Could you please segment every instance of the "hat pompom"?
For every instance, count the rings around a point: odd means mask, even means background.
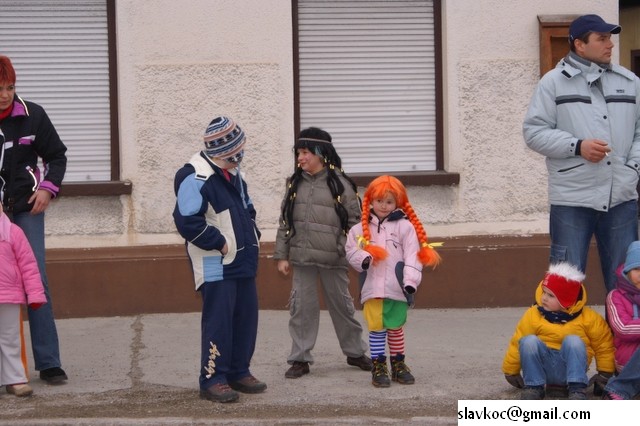
[[[579,295],[585,275],[573,265],[569,263],[561,262],[550,266],[546,274],[542,286],[555,295],[561,306],[565,309],[575,304]]]

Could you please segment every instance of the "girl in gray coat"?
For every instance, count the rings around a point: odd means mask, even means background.
[[[356,184],[341,170],[341,161],[332,144],[330,134],[322,129],[312,127],[301,131],[294,147],[297,163],[296,170],[288,180],[276,242],[274,257],[278,262],[278,270],[285,275],[293,272],[292,290],[289,302],[290,314],[289,329],[292,340],[292,349],[287,361],[291,366],[284,375],[288,378],[297,378],[309,373],[309,366],[314,360],[311,353],[317,339],[320,309],[316,281],[320,278],[324,299],[328,309],[342,350],[349,364],[370,372],[372,366],[370,358],[366,356],[367,345],[362,338],[362,328],[358,320],[354,319],[355,308],[349,291],[348,264],[345,257],[346,236],[350,228],[359,221],[361,212]]]

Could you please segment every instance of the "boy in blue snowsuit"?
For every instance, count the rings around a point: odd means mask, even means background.
[[[245,135],[241,128],[230,118],[222,116],[213,119],[207,128],[204,137],[205,149],[195,155],[176,173],[174,187],[177,198],[173,216],[177,230],[186,241],[187,252],[192,265],[196,290],[202,295],[200,398],[221,402],[231,402],[239,399],[237,391],[245,393],[260,393],[266,389],[266,384],[256,379],[248,369],[254,352],[257,333],[258,309],[256,282],[259,248],[259,232],[255,223],[256,212],[247,192],[247,186],[240,173],[239,164],[244,154]]]

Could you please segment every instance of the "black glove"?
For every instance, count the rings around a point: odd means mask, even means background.
[[[515,387],[520,389],[524,387],[524,382],[522,377],[521,374],[511,375],[509,375],[505,374],[505,378],[509,384],[510,384]]]
[[[368,270],[368,269],[370,265],[371,259],[372,258],[368,257],[363,260],[362,265],[361,265],[363,270]]]
[[[604,389],[608,381],[612,377],[612,373],[600,372],[594,375],[589,379],[589,384],[593,384],[593,392],[595,396],[602,396],[604,392]]]
[[[408,285],[404,287],[404,290],[409,294],[414,294],[416,292],[416,288],[410,285]]]

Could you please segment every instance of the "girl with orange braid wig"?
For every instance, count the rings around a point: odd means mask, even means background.
[[[422,279],[422,270],[425,265],[435,267],[442,259],[428,242],[425,230],[408,199],[406,188],[396,177],[385,175],[374,179],[367,188],[363,198],[361,222],[350,229],[345,248],[348,262],[360,275],[363,314],[369,330],[369,343],[371,356],[374,366],[372,370],[372,384],[377,387],[389,387],[392,380],[402,384],[413,384],[416,380],[405,363],[404,333],[403,327],[406,322],[408,307],[413,304],[413,297]],[[391,378],[387,367],[386,349],[388,343],[391,360]]]
[[[408,199],[406,189],[402,183],[396,177],[385,175],[377,178],[372,181],[366,190],[363,201],[363,212],[362,216],[363,234],[363,238],[360,242],[363,246],[364,250],[371,254],[374,262],[383,259],[388,255],[384,247],[371,244],[371,239],[369,227],[370,206],[374,200],[383,200],[388,193],[395,200],[396,208],[402,209],[415,228],[421,247],[418,253],[418,258],[423,265],[434,267],[438,265],[441,259],[435,250],[427,243],[427,236],[423,226],[416,214]]]

